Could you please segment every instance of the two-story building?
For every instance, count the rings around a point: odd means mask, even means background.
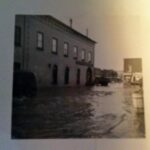
[[[94,49],[96,42],[90,38],[73,29],[72,27],[65,24],[51,16],[41,15],[16,15],[15,26],[15,40],[14,63],[14,71],[18,70],[29,71],[33,72],[35,74],[37,81],[39,87],[46,87],[54,85],[62,86],[65,85],[73,86],[76,85],[80,85],[91,84],[94,78]]]

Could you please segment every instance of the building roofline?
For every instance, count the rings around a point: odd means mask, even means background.
[[[91,42],[95,44],[98,43],[96,41],[90,38],[76,30],[72,28],[68,25],[59,20],[54,17],[50,15],[22,15],[25,16],[32,16],[43,17],[47,17],[53,20],[59,24],[65,27],[71,31],[75,34],[82,37]]]
[[[76,34],[83,37],[84,38],[85,38],[90,41],[94,43],[94,44],[98,43],[96,41],[90,38],[76,30],[72,28],[68,25],[59,20],[54,17],[50,15],[44,15],[51,18],[63,26],[67,27],[68,29],[72,31]],[[43,16],[42,14],[41,16]]]
[[[130,57],[126,58],[122,58],[125,60],[142,60],[142,58],[138,57]]]

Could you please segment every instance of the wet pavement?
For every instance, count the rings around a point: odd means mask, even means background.
[[[136,92],[141,94],[143,93],[137,92],[141,88],[137,86],[124,86],[120,83],[110,84],[108,87],[97,86],[91,87],[66,87],[64,88],[58,87],[42,90],[41,89],[36,98],[22,98],[18,99],[14,98],[13,103],[12,128],[12,138],[22,138],[20,139],[32,138],[36,139],[43,138],[103,138],[141,138],[145,137],[144,120],[144,115],[143,108],[138,109],[134,107],[133,98],[133,94]]]

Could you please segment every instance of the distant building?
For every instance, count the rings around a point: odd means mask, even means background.
[[[118,82],[122,80],[122,72],[121,71],[117,71],[109,69],[103,69],[103,70],[99,68],[94,68],[95,79],[97,83],[97,79],[98,80],[102,77],[109,79],[110,83],[111,81]]]
[[[118,78],[121,80],[123,80],[123,71],[117,71]]]
[[[96,42],[88,37],[80,33],[72,28],[72,21],[70,27],[60,21],[50,16],[34,15],[16,15],[15,34],[15,41],[14,64],[14,71],[19,70],[30,71],[34,73],[37,80],[38,86],[43,87],[54,85],[80,85],[91,84],[94,78],[94,49]]]
[[[96,68],[95,66],[94,70],[94,74],[95,78],[100,78],[102,75],[102,70],[100,68]]]
[[[124,69],[123,78],[125,83],[141,83],[142,81],[142,59],[140,58],[127,58],[125,59],[124,60]]]

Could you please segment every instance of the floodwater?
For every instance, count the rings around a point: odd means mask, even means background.
[[[124,86],[120,83],[114,83],[106,87],[99,86],[89,87],[64,87],[66,88],[58,87],[52,88],[39,91],[37,97],[33,98],[22,98],[18,99],[14,98],[13,101],[12,129],[12,138],[16,138],[27,139],[32,138],[36,139],[43,138],[104,138],[141,138],[145,137],[144,118],[144,110],[141,105],[140,109],[134,106],[133,98],[133,94],[136,93],[141,94],[140,101],[144,102],[143,101],[142,92],[136,92],[141,91],[140,87],[136,86]]]

